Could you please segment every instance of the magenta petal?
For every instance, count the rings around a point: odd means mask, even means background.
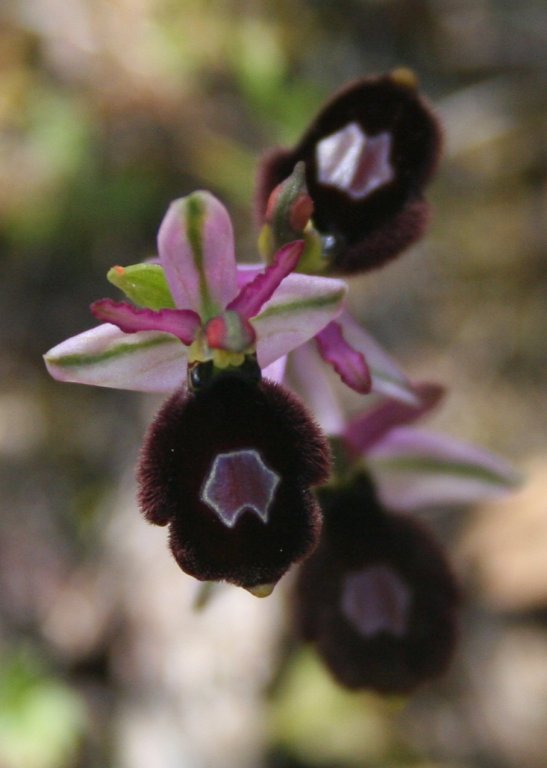
[[[263,306],[271,297],[284,278],[288,276],[296,267],[305,246],[304,241],[298,240],[284,246],[276,253],[273,264],[266,269],[243,287],[235,298],[228,305],[227,309],[236,311],[241,315],[248,319],[257,315]]]
[[[329,324],[315,337],[322,358],[333,367],[345,384],[362,395],[370,392],[372,384],[370,372],[364,355],[349,345],[344,338],[340,324],[335,321]]]
[[[419,419],[431,410],[439,401],[444,393],[444,387],[431,383],[418,384],[413,388],[419,402],[418,406],[390,399],[360,415],[351,421],[347,427],[344,436],[347,446],[351,452],[357,456],[367,451],[394,427],[411,423]]]
[[[194,339],[197,330],[200,326],[200,318],[195,312],[188,310],[163,309],[158,311],[138,308],[124,302],[115,302],[109,299],[104,299],[94,302],[90,307],[94,316],[100,320],[114,324],[126,333],[133,333],[141,331],[160,331],[172,334],[180,339],[185,345],[190,345]]]
[[[237,264],[237,288],[239,292],[246,285],[251,282],[260,274],[264,271],[264,263],[260,262],[261,263]]]
[[[419,406],[419,400],[411,383],[395,361],[363,328],[360,324],[356,322],[348,312],[343,312],[337,319],[346,340],[354,349],[364,355],[370,370],[372,378],[372,384],[371,391],[380,395],[402,401],[415,406]]]

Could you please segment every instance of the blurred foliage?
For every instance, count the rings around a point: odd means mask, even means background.
[[[115,293],[104,277],[113,264],[132,264],[154,253],[157,226],[170,200],[204,186],[221,195],[233,214],[241,259],[256,258],[252,197],[257,158],[268,146],[294,142],[325,96],[350,79],[401,65],[413,66],[446,125],[446,159],[432,194],[436,215],[426,243],[384,271],[354,281],[353,308],[414,376],[443,379],[454,391],[436,422],[455,434],[503,451],[521,465],[547,466],[543,418],[547,408],[545,383],[547,147],[547,9],[543,0],[77,0],[5,0],[0,11],[0,243],[3,274],[0,291],[3,314],[0,343],[0,483],[0,639],[7,648],[32,643],[32,654],[5,652],[0,670],[0,763],[3,768],[138,768],[112,746],[121,740],[112,712],[128,695],[121,675],[111,671],[120,640],[107,616],[117,568],[107,572],[113,583],[93,591],[104,562],[103,538],[114,489],[123,471],[132,465],[145,424],[136,395],[64,386],[46,379],[39,357],[47,348],[90,325],[89,302]],[[308,653],[297,656],[270,706],[269,742],[280,749],[271,766],[383,766],[541,768],[545,763],[544,724],[526,721],[527,745],[512,753],[504,744],[500,704],[478,697],[483,667],[474,653],[489,632],[503,633],[504,618],[471,611],[465,631],[470,638],[453,679],[419,696],[399,731],[391,703],[336,690]],[[523,662],[507,698],[535,675]],[[541,623],[546,604],[538,602],[532,622]],[[85,727],[85,707],[93,712],[93,728]],[[467,572],[467,587],[475,599],[473,573]],[[441,519],[439,532],[459,527]],[[547,582],[545,566],[531,576]],[[73,629],[63,637],[63,620]]]
[[[390,724],[389,717],[401,707],[396,698],[384,699],[373,695],[349,693],[336,685],[312,653],[303,651],[293,657],[276,694],[269,719],[273,743],[300,758],[303,762],[315,765],[338,763],[350,766],[359,766],[383,759],[394,752],[396,736]]]
[[[83,705],[78,695],[67,685],[45,673],[42,662],[37,654],[24,649],[10,655],[4,653],[0,659],[0,763],[7,768],[22,766],[26,768],[61,768],[72,765],[85,723]]]

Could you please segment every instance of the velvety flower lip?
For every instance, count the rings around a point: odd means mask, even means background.
[[[301,566],[295,589],[294,611],[297,628],[304,639],[311,642],[337,681],[350,689],[368,688],[383,693],[398,694],[411,692],[417,685],[443,674],[451,658],[457,637],[457,610],[459,603],[459,589],[443,552],[430,532],[415,519],[386,511],[379,503],[370,477],[361,473],[346,487],[321,489],[319,495],[325,517],[324,531],[319,547]]]
[[[395,70],[392,74],[358,80],[335,94],[319,113],[293,150],[277,149],[265,155],[260,166],[257,188],[257,205],[260,221],[264,217],[269,195],[276,186],[289,176],[298,162],[305,162],[307,187],[314,205],[313,223],[322,236],[328,272],[350,274],[378,267],[397,255],[421,237],[429,221],[429,207],[423,198],[423,190],[436,168],[440,153],[441,135],[439,124],[430,106],[418,92],[415,77],[407,71]]]
[[[330,468],[330,454],[325,439],[300,402],[280,386],[266,380],[255,384],[237,376],[220,376],[207,388],[195,393],[178,390],[163,406],[151,427],[143,447],[138,472],[140,506],[146,518],[154,524],[169,525],[171,550],[182,570],[200,580],[224,580],[253,591],[275,583],[291,565],[304,557],[317,545],[323,517],[309,487],[326,481]]]
[[[221,365],[238,364],[247,352],[256,352],[260,367],[265,368],[314,336],[340,313],[348,288],[341,280],[292,273],[302,251],[302,243],[295,241],[280,248],[269,266],[251,269],[237,268],[231,223],[225,207],[208,192],[198,192],[172,203],[160,227],[158,238],[159,262],[112,268],[108,278],[135,303],[100,300],[91,306],[95,316],[107,322],[55,346],[44,357],[50,375],[62,381],[155,392],[170,392],[185,382],[189,362],[211,358]]]

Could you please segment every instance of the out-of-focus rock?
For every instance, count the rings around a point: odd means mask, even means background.
[[[480,597],[492,607],[503,611],[522,611],[547,608],[547,456],[541,456],[530,462],[523,470],[525,481],[521,490],[500,501],[489,502],[482,505],[466,529],[459,548],[459,556],[462,566],[462,572],[469,573],[476,584]]]

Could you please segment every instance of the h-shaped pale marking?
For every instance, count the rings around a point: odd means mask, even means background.
[[[213,461],[208,475],[203,484],[200,496],[201,500],[213,510],[223,524],[231,529],[245,510],[251,510],[266,524],[270,509],[280,477],[265,464],[259,452],[254,449],[243,449],[235,451],[218,454]]]
[[[342,129],[319,141],[316,148],[316,155],[319,183],[336,187],[356,200],[362,199],[379,187],[390,182],[394,177],[394,171],[390,161],[391,141],[390,133],[384,132],[372,137],[368,137],[357,122],[351,122]]]

